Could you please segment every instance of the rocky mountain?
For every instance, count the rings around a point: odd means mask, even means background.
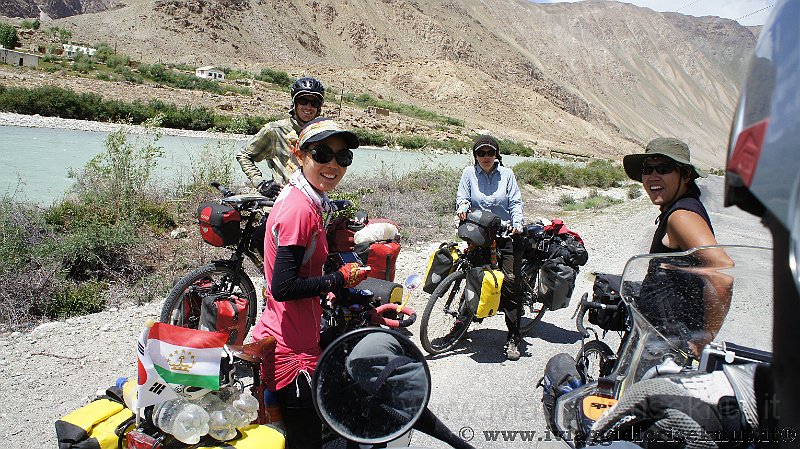
[[[125,6],[101,13],[78,15],[54,21],[54,25],[71,30],[75,41],[90,43],[104,41],[147,62],[160,61],[236,66],[256,70],[265,67],[283,69],[295,75],[317,75],[331,88],[389,98],[465,120],[470,129],[486,129],[501,136],[525,141],[537,149],[614,157],[640,150],[641,144],[658,135],[674,135],[689,142],[702,166],[720,167],[723,163],[731,118],[746,62],[755,45],[754,32],[732,20],[657,12],[628,4],[599,0],[575,3],[537,4],[522,0],[128,0]]]
[[[122,5],[122,3],[114,0],[0,0],[0,14],[9,17],[36,18],[48,18],[55,19],[87,13],[92,13],[105,11],[111,8]]]

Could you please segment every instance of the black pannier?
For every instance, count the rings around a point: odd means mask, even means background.
[[[551,310],[557,310],[567,307],[574,289],[576,279],[579,270],[563,263],[560,263],[560,259],[549,259],[544,262],[541,267],[539,272],[540,280],[538,292],[541,302]]]
[[[240,226],[241,216],[238,211],[226,205],[220,204],[216,202],[203,202],[198,208],[198,219],[201,236],[205,242],[218,247],[233,245],[239,241],[241,234],[241,230]]]
[[[620,295],[621,276],[603,273],[595,273],[595,278],[593,286],[593,301],[608,305],[613,305],[617,306],[617,311],[612,311],[605,309],[589,309],[588,314],[588,321],[593,324],[605,330],[612,331],[623,331],[627,328],[625,324],[627,311],[624,303]]]
[[[477,210],[469,213],[464,221],[458,226],[458,236],[463,240],[481,247],[487,247],[492,243],[494,235],[499,226],[501,221],[499,217],[489,212]]]

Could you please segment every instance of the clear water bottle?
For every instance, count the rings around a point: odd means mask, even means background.
[[[153,410],[152,421],[159,429],[170,434],[180,441],[187,444],[194,444],[198,443],[201,437],[208,434],[210,417],[208,413],[201,407],[182,398],[178,398],[156,405]]]

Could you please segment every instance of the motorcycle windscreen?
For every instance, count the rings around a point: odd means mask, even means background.
[[[678,366],[690,364],[697,359],[704,346],[711,342],[736,342],[752,348],[767,351],[771,350],[772,308],[772,250],[758,247],[721,245],[696,248],[685,252],[636,256],[628,261],[623,274],[621,294],[631,312],[632,324],[630,336],[615,370],[618,374],[625,373],[628,382],[638,381],[651,368],[671,357]]]

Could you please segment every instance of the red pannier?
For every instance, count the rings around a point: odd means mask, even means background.
[[[368,273],[368,277],[394,282],[396,262],[401,248],[400,243],[393,241],[377,241],[368,246],[364,244],[356,246],[355,251],[366,265],[370,265],[371,269]]]
[[[220,247],[224,246],[235,245],[239,241],[241,234],[241,230],[240,226],[241,216],[238,211],[228,206],[214,202],[206,202],[199,205],[198,210],[198,219],[201,236],[204,241],[214,246]]]
[[[241,345],[246,337],[247,322],[248,316],[248,300],[240,297],[235,294],[222,293],[206,295],[202,299],[202,307],[198,329],[212,331],[223,331],[229,334],[228,344],[234,344]]]

